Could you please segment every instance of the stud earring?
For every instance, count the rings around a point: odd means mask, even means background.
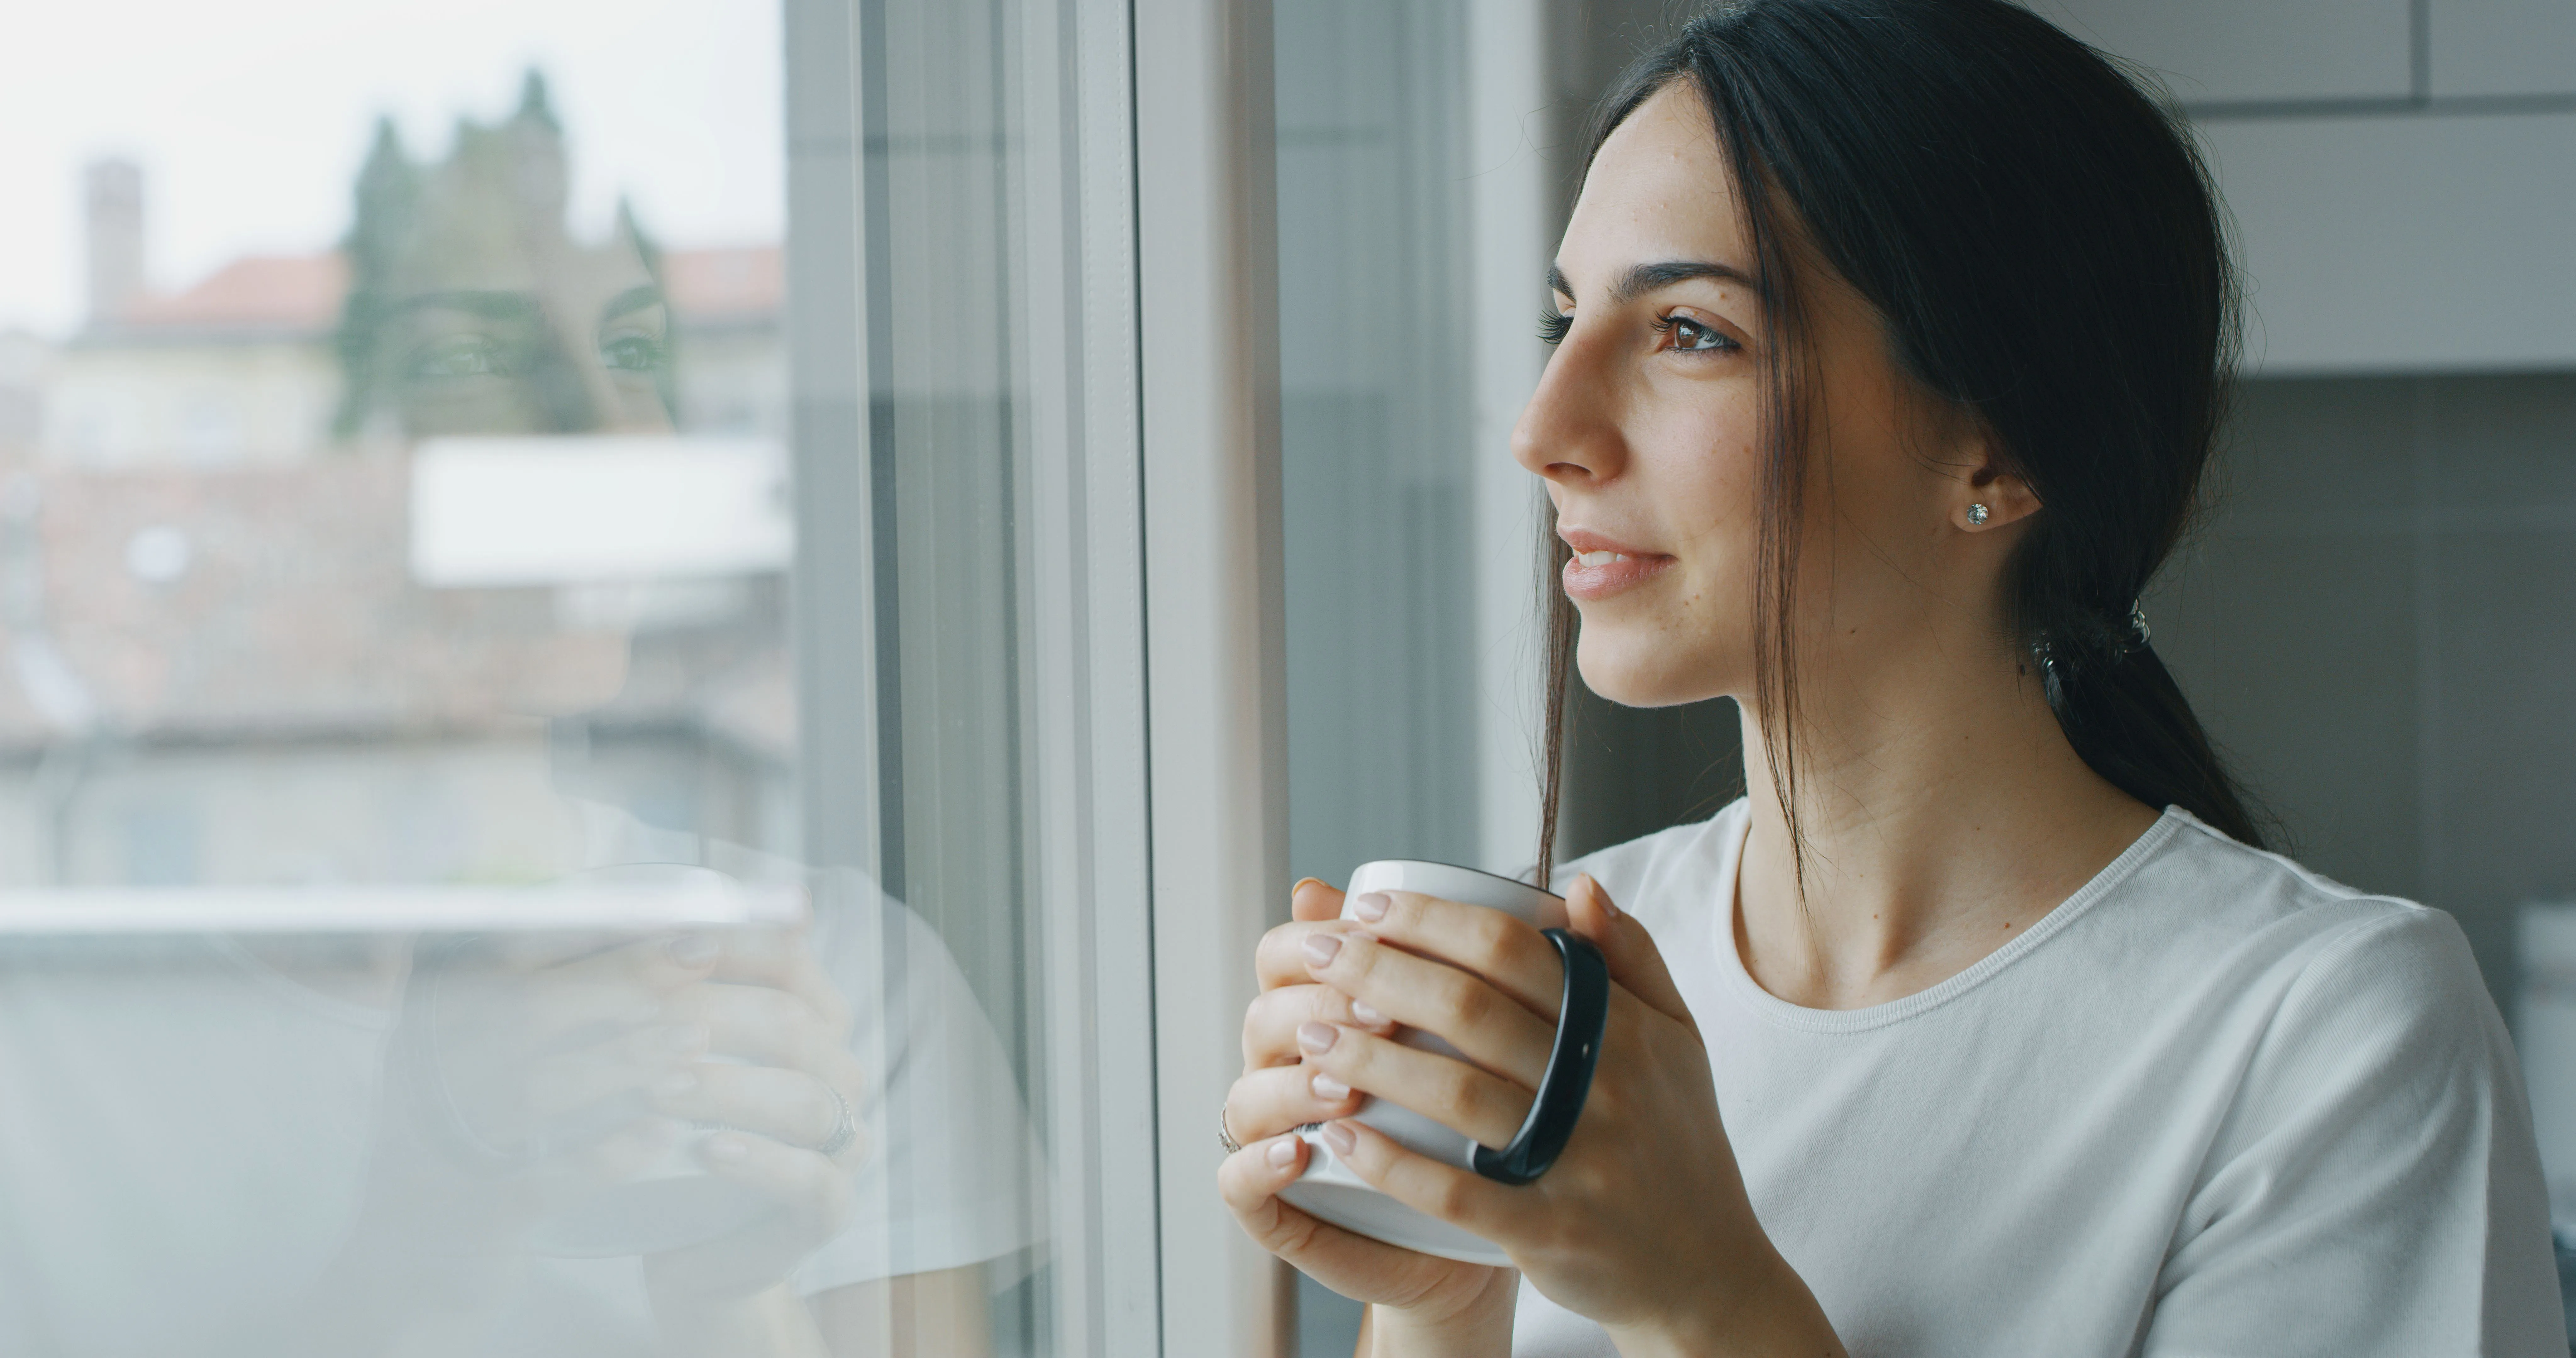
[[[1966,516],[1969,524],[1973,526],[1981,526],[1986,523],[1991,514],[1988,508],[1984,503],[1972,503],[1968,508]]]

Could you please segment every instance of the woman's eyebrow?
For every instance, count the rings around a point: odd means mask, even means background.
[[[1736,282],[1752,288],[1754,282],[1746,273],[1730,265],[1711,261],[1669,261],[1633,265],[1612,289],[1607,303],[1619,306],[1645,294],[1679,282],[1704,278]],[[1572,300],[1576,296],[1560,266],[1550,265],[1547,276],[1549,287]]]
[[[658,286],[647,284],[630,288],[619,294],[603,307],[600,320],[603,325],[631,313],[664,304],[664,298]]]

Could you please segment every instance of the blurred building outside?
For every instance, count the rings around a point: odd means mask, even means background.
[[[0,336],[0,886],[522,882],[578,867],[591,827],[566,822],[583,800],[619,807],[647,825],[793,854],[794,703],[784,635],[784,553],[672,576],[647,561],[609,578],[571,567],[490,583],[423,580],[414,541],[424,439],[539,438],[567,448],[653,446],[749,466],[785,531],[783,261],[777,245],[659,252],[628,216],[611,242],[572,242],[564,229],[564,141],[534,72],[515,113],[490,127],[462,120],[446,160],[414,166],[386,124],[357,187],[357,227],[332,251],[243,257],[174,293],[152,290],[141,245],[148,186],[133,164],[103,160],[87,173],[89,319],[70,337]],[[577,513],[611,519],[652,498],[665,456],[600,466]],[[441,533],[530,536],[508,481],[488,481],[490,523],[448,505]],[[593,312],[601,315],[596,362],[578,350]]]

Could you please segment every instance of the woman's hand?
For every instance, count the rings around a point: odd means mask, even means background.
[[[865,1103],[865,1076],[846,1046],[852,1017],[848,1004],[794,933],[746,933],[725,937],[705,979],[674,994],[665,1005],[666,1020],[705,1035],[708,1056],[655,1084],[652,1105],[664,1117],[726,1128],[705,1138],[696,1153],[708,1172],[767,1196],[778,1210],[727,1236],[647,1258],[645,1276],[666,1329],[707,1333],[710,1351],[745,1351],[732,1341],[712,1342],[744,1320],[786,1308],[782,1282],[798,1262],[845,1227],[853,1207],[853,1170],[870,1150],[856,1120]]]
[[[1371,1335],[1383,1347],[1395,1330],[1415,1326],[1463,1341],[1457,1352],[1494,1352],[1497,1337],[1507,1341],[1516,1275],[1511,1270],[1456,1262],[1399,1248],[1340,1229],[1282,1202],[1275,1195],[1303,1173],[1308,1147],[1289,1132],[1301,1125],[1349,1115],[1359,1109],[1360,1095],[1322,1067],[1306,1063],[1298,1037],[1322,1031],[1359,1033],[1381,1041],[1394,1031],[1394,1020],[1354,1003],[1348,994],[1314,980],[1306,949],[1310,938],[1342,937],[1359,926],[1338,920],[1343,894],[1311,879],[1299,884],[1291,902],[1295,922],[1269,931],[1256,953],[1262,992],[1248,1009],[1243,1030],[1244,1072],[1229,1092],[1223,1111],[1228,1128],[1244,1148],[1224,1161],[1218,1174],[1221,1194],[1251,1238],[1335,1291],[1378,1307]],[[1409,1346],[1400,1351],[1430,1353],[1440,1349]]]
[[[644,1271],[668,1351],[736,1354],[810,1350],[810,1321],[782,1285],[795,1264],[843,1227],[853,1207],[852,1167],[869,1151],[856,1119],[865,1102],[865,1077],[846,1045],[851,1010],[796,933],[768,931],[685,935],[610,945],[578,938],[518,938],[435,961],[416,974],[413,1021],[423,1026],[432,1074],[463,1150],[504,1173],[462,1180],[506,1193],[516,1205],[487,1227],[481,1251],[500,1254],[549,1213],[654,1168],[685,1144],[705,1171],[769,1198],[778,1208],[730,1235],[646,1258]],[[692,1123],[723,1129],[698,1135]]]
[[[694,935],[621,941],[586,935],[538,934],[425,946],[414,965],[396,1043],[431,1142],[473,1179],[505,1196],[509,1216],[522,1226],[565,1202],[637,1173],[666,1155],[685,1130],[673,1119],[654,1116],[648,1092],[686,1068],[708,1045],[703,1027],[670,1017],[671,1002],[710,975],[720,950],[713,940]],[[507,1232],[483,1246],[504,1247]]]
[[[1606,1327],[1623,1353],[1840,1353],[1840,1347],[1815,1300],[1770,1243],[1751,1208],[1718,1111],[1706,1048],[1648,933],[1587,876],[1569,893],[1570,924],[1603,951],[1615,986],[1597,1069],[1580,1122],[1552,1169],[1532,1184],[1510,1187],[1419,1155],[1354,1120],[1335,1121],[1325,1132],[1353,1172],[1401,1202],[1500,1244],[1544,1295]],[[1353,904],[1358,926],[1305,956],[1307,974],[1341,998],[1313,1002],[1318,1015],[1347,1004],[1444,1037],[1474,1064],[1420,1051],[1367,1027],[1325,1019],[1329,1033],[1307,1033],[1306,1065],[1352,1089],[1388,1098],[1491,1147],[1514,1138],[1549,1062],[1563,963],[1537,929],[1500,912],[1400,891],[1370,895]]]

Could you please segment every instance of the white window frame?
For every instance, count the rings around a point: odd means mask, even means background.
[[[1037,857],[1050,888],[1040,939],[1053,1176],[1054,1352],[1103,1358],[1217,1353],[1284,1358],[1296,1337],[1291,1272],[1240,1232],[1215,1193],[1217,1109],[1240,1066],[1240,1019],[1255,990],[1251,955],[1263,930],[1286,917],[1287,781],[1271,0],[1047,0],[1027,6],[1017,40],[1030,139],[1052,139],[1063,154],[1023,156],[1030,288],[1030,398],[1037,435],[1034,522],[1038,672],[1064,681],[1040,686]],[[864,776],[874,701],[865,471],[830,461],[831,447],[865,447],[868,366],[862,317],[866,276],[857,48],[870,0],[789,0],[790,265],[799,305],[836,334],[794,329],[800,412],[800,644],[806,693],[840,695],[839,711],[811,717],[850,757],[809,746],[810,851],[826,861],[830,825],[865,836],[879,821]],[[1478,230],[1477,401],[1479,446],[1498,446],[1534,376],[1534,360],[1513,345],[1543,247],[1544,154],[1527,139],[1541,84],[1540,0],[1485,0],[1471,19],[1480,164],[1479,208],[1512,228]],[[1503,769],[1527,757],[1528,485],[1516,469],[1494,458],[1477,479],[1479,615],[1480,647],[1498,658],[1480,741]],[[1480,815],[1493,839],[1517,838],[1535,806],[1521,779],[1503,777]]]
[[[1281,640],[1268,4],[1263,0],[1063,0],[1028,5],[1015,38],[1031,147],[1014,190],[1026,206],[1034,476],[1036,672],[1062,681],[1040,685],[1035,853],[1050,889],[1038,936],[1045,1021],[1054,1353],[1102,1358],[1150,1354],[1284,1354],[1292,1329],[1285,1269],[1239,1233],[1214,1195],[1215,1108],[1239,1066],[1239,1018],[1252,993],[1251,950],[1285,884],[1284,708],[1276,679]],[[799,650],[804,692],[830,701],[809,715],[808,841],[816,861],[869,861],[874,855],[872,588],[867,444],[867,254],[861,49],[872,0],[787,0],[791,315],[797,411]]]
[[[1152,770],[1154,954],[1164,1353],[1286,1354],[1295,1334],[1289,1272],[1237,1229],[1214,1192],[1217,1111],[1241,1065],[1240,1018],[1256,990],[1250,959],[1262,930],[1286,914],[1287,818],[1284,597],[1281,545],[1271,7],[1267,0],[1134,0],[1137,176],[1140,344]]]

